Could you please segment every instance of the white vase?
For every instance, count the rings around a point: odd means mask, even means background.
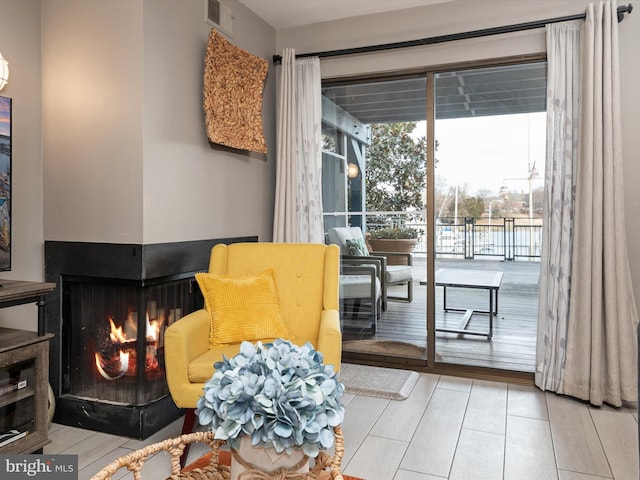
[[[241,439],[240,448],[233,453],[231,460],[230,480],[237,480],[240,474],[248,470],[248,468],[235,458],[238,456],[246,465],[252,465],[257,469],[265,473],[269,473],[284,467],[291,471],[298,473],[307,473],[309,470],[309,464],[308,459],[304,454],[301,449],[293,449],[291,455],[284,452],[279,454],[272,448],[265,448],[261,446],[252,446],[250,436],[246,436]],[[302,467],[296,470],[289,469],[299,464],[304,458],[307,458]]]

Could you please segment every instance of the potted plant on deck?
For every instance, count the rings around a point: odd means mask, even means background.
[[[368,243],[376,254],[380,253],[389,252],[412,253],[416,245],[418,237],[418,230],[414,228],[403,226],[391,226],[378,229],[372,229],[367,234]],[[388,257],[388,264],[397,264],[392,257]]]
[[[336,428],[340,426],[344,418],[344,407],[340,401],[345,389],[337,379],[333,366],[322,364],[323,356],[308,343],[301,347],[279,338],[270,344],[242,342],[239,354],[215,364],[216,371],[204,388],[204,394],[199,400],[196,411],[201,425],[210,425],[216,439],[226,440],[232,449],[231,480],[237,478],[242,472],[256,470],[270,475],[284,471],[307,472],[309,457],[313,458],[334,445]]]

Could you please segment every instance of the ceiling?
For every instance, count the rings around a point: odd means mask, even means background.
[[[483,68],[438,74],[436,84],[436,118],[440,119],[522,113],[546,110],[546,64],[542,62],[513,66]],[[372,82],[324,88],[323,94],[365,124],[423,120],[426,116],[426,90],[424,77],[394,81]],[[281,29],[358,16],[455,1],[451,0],[238,0],[276,29]]]
[[[436,74],[435,106],[437,119],[460,118],[545,111],[546,107],[546,62],[486,68],[481,68]],[[426,116],[426,81],[424,77],[397,80],[360,83],[351,85],[323,87],[323,95],[365,124],[424,120]]]
[[[301,26],[352,17],[385,12],[449,2],[455,0],[238,0],[276,29],[281,29]]]

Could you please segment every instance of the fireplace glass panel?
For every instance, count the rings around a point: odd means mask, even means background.
[[[195,309],[192,281],[188,279],[160,283],[155,285],[135,286],[86,281],[66,281],[64,291],[63,318],[67,319],[64,351],[69,369],[63,380],[63,391],[77,397],[131,405],[143,405],[169,394],[165,378],[164,347],[164,331],[172,323]]]

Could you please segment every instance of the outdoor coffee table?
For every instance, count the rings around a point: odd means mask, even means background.
[[[436,286],[443,286],[443,309],[445,312],[454,311],[465,312],[456,329],[454,328],[435,328],[438,332],[456,333],[468,335],[473,335],[486,336],[490,341],[493,333],[493,320],[498,311],[498,293],[503,276],[503,272],[497,271],[474,270],[447,268],[437,269],[435,273]],[[456,288],[483,289],[488,291],[489,295],[489,310],[479,310],[467,308],[456,308],[447,306],[447,288]],[[487,314],[489,317],[489,331],[485,332],[466,329],[472,315],[477,313],[480,314]]]

